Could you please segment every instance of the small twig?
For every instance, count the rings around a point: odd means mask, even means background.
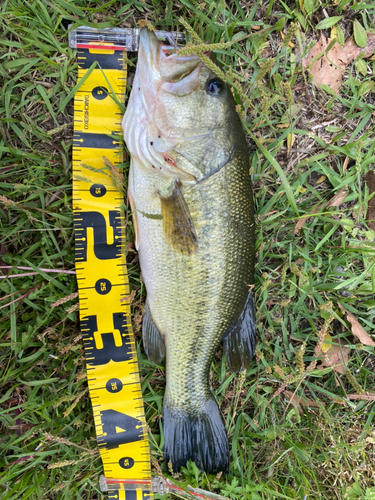
[[[28,276],[40,274],[39,273],[34,271],[34,268],[29,267],[19,266],[1,265],[0,269],[12,269],[14,268],[22,270],[29,270],[34,272],[20,274],[8,275],[0,276],[0,279]],[[51,269],[43,268],[38,268],[38,270],[42,272],[72,274],[76,274],[76,271],[66,270]]]
[[[29,291],[20,297],[0,307],[0,309],[2,309],[11,305],[12,304],[21,300],[28,297],[30,294],[39,288],[40,288],[41,284],[39,284],[39,285],[33,288]]]

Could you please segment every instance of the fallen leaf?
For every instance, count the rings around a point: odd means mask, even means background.
[[[332,40],[330,39],[327,40],[322,34],[317,42],[313,47],[307,57],[302,60],[303,65],[306,69],[311,65],[310,70],[313,77],[313,81],[316,86],[322,85],[326,85],[337,93],[341,85],[344,71],[348,64],[361,55],[362,58],[370,57],[373,53],[375,48],[375,33],[367,33],[367,44],[363,47],[359,47],[355,42],[353,36],[341,47],[336,41],[327,53],[323,55],[313,62],[314,58],[318,57],[321,53],[326,51]]]
[[[347,65],[347,60],[343,48],[336,42],[331,48],[327,54],[323,54],[320,58],[312,62],[316,57],[327,49],[332,39],[326,39],[322,33],[320,38],[314,46],[307,57],[303,62],[306,69],[311,63],[310,71],[313,77],[314,84],[317,86],[325,84],[336,92],[340,89],[344,70]]]
[[[365,47],[361,47],[356,44],[352,36],[344,45],[344,50],[346,55],[347,63],[348,64],[355,59],[360,55],[364,58],[371,57],[374,52],[375,48],[375,33],[367,33],[367,43]]]
[[[332,338],[330,334],[328,333],[327,332],[324,336],[323,342],[321,346],[321,350],[323,353],[327,353],[332,346]]]
[[[289,133],[287,137],[287,154],[289,154],[292,147],[295,141],[295,134],[293,133]]]
[[[346,157],[343,164],[343,172],[344,174],[348,166],[349,161],[349,157],[347,155]]]
[[[311,212],[315,213],[306,214],[298,220],[294,229],[294,234],[298,233],[308,219],[314,215],[319,213],[324,206],[324,204],[311,208]],[[326,208],[332,207],[337,207],[343,203],[348,193],[347,189],[342,189],[327,202]]]
[[[344,201],[348,193],[348,191],[344,188],[343,188],[331,198],[327,204],[327,208],[332,207],[336,207],[342,204]]]
[[[312,48],[309,53],[307,57],[302,58],[302,64],[305,69],[307,69],[309,65],[312,61],[315,58],[320,54],[324,52],[328,45],[325,37],[321,34],[319,39]]]
[[[375,194],[369,199],[368,203],[367,218],[368,225],[370,229],[375,230]],[[365,180],[367,184],[369,195],[375,193],[375,172],[371,170],[365,175]]]
[[[325,175],[321,175],[323,176],[320,176],[318,180],[315,183],[315,185],[318,185],[324,182],[327,178]]]
[[[324,205],[325,204],[321,204],[317,206],[316,206],[311,209],[310,214],[307,214],[303,216],[298,220],[294,229],[294,234],[297,234],[302,227],[308,219],[310,219],[313,215],[317,215],[321,210]]]
[[[320,406],[319,404],[306,397],[302,398],[303,397],[298,397],[294,392],[287,390],[284,393],[286,397],[287,400],[295,405],[297,409],[300,414],[303,414],[302,406],[319,408]],[[324,403],[320,403],[323,404],[324,406]]]
[[[328,351],[324,354],[321,350],[321,353],[323,356],[321,363],[317,368],[327,367],[331,367],[335,371],[339,373],[344,374],[346,370],[346,366],[349,358],[350,348],[344,346],[340,339],[335,339],[335,344],[337,345],[332,345]]]
[[[354,336],[356,336],[360,341],[363,345],[375,346],[375,342],[374,341],[367,333],[357,320],[354,315],[349,312],[339,303],[338,304],[339,306],[342,311],[346,313],[347,317],[347,320],[350,322],[352,326],[351,330]]]

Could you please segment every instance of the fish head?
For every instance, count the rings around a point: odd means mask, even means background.
[[[223,81],[195,55],[180,57],[177,52],[169,56],[164,53],[154,33],[145,28],[140,31],[140,44],[138,62],[132,92],[123,123],[125,141],[132,156],[140,160],[145,168],[153,168],[161,175],[175,178],[182,182],[192,183],[203,180],[226,164],[234,155],[237,148],[244,146],[244,135],[231,92],[227,84]]]

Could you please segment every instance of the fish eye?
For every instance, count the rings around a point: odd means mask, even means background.
[[[219,79],[218,78],[214,78],[210,80],[209,80],[207,85],[207,89],[208,93],[214,96],[220,95],[219,94],[224,87],[224,86],[223,82]]]

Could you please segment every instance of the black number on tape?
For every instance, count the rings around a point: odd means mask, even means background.
[[[98,86],[92,90],[92,94],[94,98],[98,100],[102,100],[106,98],[109,93],[107,88],[106,87]]]
[[[115,378],[111,378],[106,384],[106,390],[111,393],[117,393],[121,391],[123,386],[123,384],[120,379]]]
[[[90,194],[93,196],[97,198],[99,198],[105,195],[106,193],[106,188],[104,185],[100,184],[93,184],[90,188]]]
[[[111,244],[107,244],[107,231],[111,231],[106,225],[106,221],[103,215],[98,212],[77,212],[74,216],[76,239],[76,263],[87,261],[87,228],[93,228],[94,238],[94,252],[96,257],[101,260],[115,259],[120,255],[121,249],[121,224],[120,211],[109,211],[109,215],[110,225],[112,229],[114,242]]]
[[[121,444],[125,444],[140,440],[142,439],[143,429],[142,422],[139,420],[123,413],[113,410],[104,410],[100,412],[102,424],[104,441],[106,449],[111,449],[119,447]]]
[[[111,291],[112,285],[110,281],[104,278],[100,279],[95,283],[95,290],[101,295],[105,295],[109,293]]]
[[[124,469],[129,469],[133,467],[135,462],[134,463],[134,459],[130,457],[124,457],[119,460],[119,465]]]
[[[119,362],[132,360],[133,357],[131,351],[130,337],[127,330],[126,323],[126,317],[124,313],[113,313],[113,322],[114,328],[120,331],[122,344],[116,347],[114,333],[101,333],[101,337],[103,344],[103,348],[97,348],[94,338],[94,333],[98,331],[97,322],[97,317],[94,315],[83,318],[81,322],[81,330],[86,352],[86,357],[88,365],[95,366],[106,364],[110,361]]]

